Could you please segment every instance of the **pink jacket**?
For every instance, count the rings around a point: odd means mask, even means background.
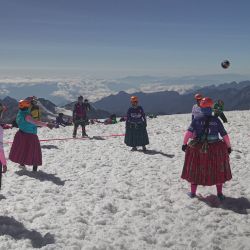
[[[1,125],[0,127],[0,161],[2,165],[6,165],[6,160],[3,147],[3,129]]]

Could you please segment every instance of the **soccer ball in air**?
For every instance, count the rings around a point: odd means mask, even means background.
[[[230,62],[228,60],[224,60],[221,64],[222,68],[226,69],[230,66]]]

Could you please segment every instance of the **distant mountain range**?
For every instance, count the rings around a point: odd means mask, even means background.
[[[42,120],[44,121],[48,121],[55,120],[56,116],[60,112],[64,113],[65,117],[71,117],[72,115],[73,105],[74,107],[75,102],[68,104],[61,108],[57,107],[55,104],[50,101],[43,98],[39,98],[38,103],[40,107],[42,115]],[[4,99],[0,100],[0,102],[4,104],[7,108],[7,110],[4,114],[2,121],[5,123],[11,123],[15,120],[18,110],[18,103],[16,99],[9,97],[5,97]],[[88,116],[91,120],[93,118],[102,119],[106,118],[110,116],[109,112],[93,108],[88,112]]]
[[[100,100],[94,103],[96,108],[101,108],[110,112],[119,115],[125,115],[128,108],[130,104],[129,99],[131,95],[136,95],[139,97],[140,103],[144,108],[145,112],[149,113],[160,114],[164,115],[165,114],[188,113],[191,112],[192,105],[194,104],[194,95],[197,91],[205,96],[209,96],[215,100],[222,99],[225,103],[225,110],[239,110],[250,109],[250,81],[246,81],[238,83],[234,82],[229,84],[225,84],[217,86],[214,85],[197,89],[185,94],[180,94],[175,91],[167,91],[151,93],[146,93],[140,92],[129,94],[123,91],[120,92],[116,95],[111,95]]]
[[[198,89],[196,88],[184,94],[181,94],[175,91],[164,91],[151,93],[137,92],[132,94],[121,91],[117,94],[105,97],[98,101],[91,103],[92,108],[88,115],[91,118],[95,118],[100,119],[109,117],[113,113],[119,116],[126,115],[127,110],[130,105],[130,95],[136,95],[139,97],[140,103],[143,107],[146,113],[151,114],[151,113],[161,115],[184,113],[190,113],[193,105],[195,103],[194,94],[198,92],[215,100],[222,99],[225,104],[225,110],[245,110],[250,109],[250,81],[244,81],[239,83],[234,82],[227,84],[222,84],[217,86],[213,85]],[[66,115],[71,116],[75,102],[71,102],[60,108],[52,102],[43,98],[39,98],[39,102],[42,110],[43,120],[48,120],[55,119],[58,112],[64,112]],[[18,103],[16,99],[9,97],[5,97],[1,102],[5,104],[8,108],[8,109],[3,119],[7,122],[14,120],[18,109]]]
[[[228,73],[226,74],[191,76],[174,77],[136,76],[130,76],[122,78],[109,80],[105,79],[90,79],[86,78],[72,79],[44,79],[46,78],[37,79],[28,77],[24,78],[12,78],[4,77],[0,78],[0,99],[9,96],[15,99],[21,99],[27,96],[33,96],[42,97],[51,101],[58,106],[65,105],[76,100],[79,95],[81,95],[85,98],[89,99],[92,102],[99,100],[111,94],[116,94],[123,90],[128,93],[141,92],[150,93],[164,91],[176,91],[182,94],[189,91],[189,92],[196,88],[212,85],[217,85],[234,81],[239,82],[245,80],[249,80],[250,76]]]

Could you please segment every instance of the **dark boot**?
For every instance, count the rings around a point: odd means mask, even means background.
[[[82,131],[82,137],[88,137],[88,136],[85,131]]]
[[[143,146],[142,148],[143,152],[146,152],[146,146]]]
[[[132,147],[131,151],[137,151],[137,148],[136,147]]]
[[[73,138],[77,138],[76,137],[78,125],[76,124],[74,124],[73,137]]]
[[[82,137],[87,137],[88,135],[86,133],[85,126],[82,126]]]
[[[33,166],[33,171],[36,172],[37,172],[37,168],[39,168],[37,166]]]
[[[221,201],[225,200],[226,198],[222,193],[218,193],[220,194],[217,194],[218,199]]]

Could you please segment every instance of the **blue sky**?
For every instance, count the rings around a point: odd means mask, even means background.
[[[122,0],[0,0],[0,72],[6,72],[10,74],[17,75],[22,72],[26,74],[66,74],[73,75],[88,74],[99,77],[119,77],[129,75],[155,75],[176,76],[226,73],[219,64],[224,59],[230,59],[232,66],[226,72],[242,74],[249,74],[250,70],[249,56],[250,52],[250,0],[244,0]]]

